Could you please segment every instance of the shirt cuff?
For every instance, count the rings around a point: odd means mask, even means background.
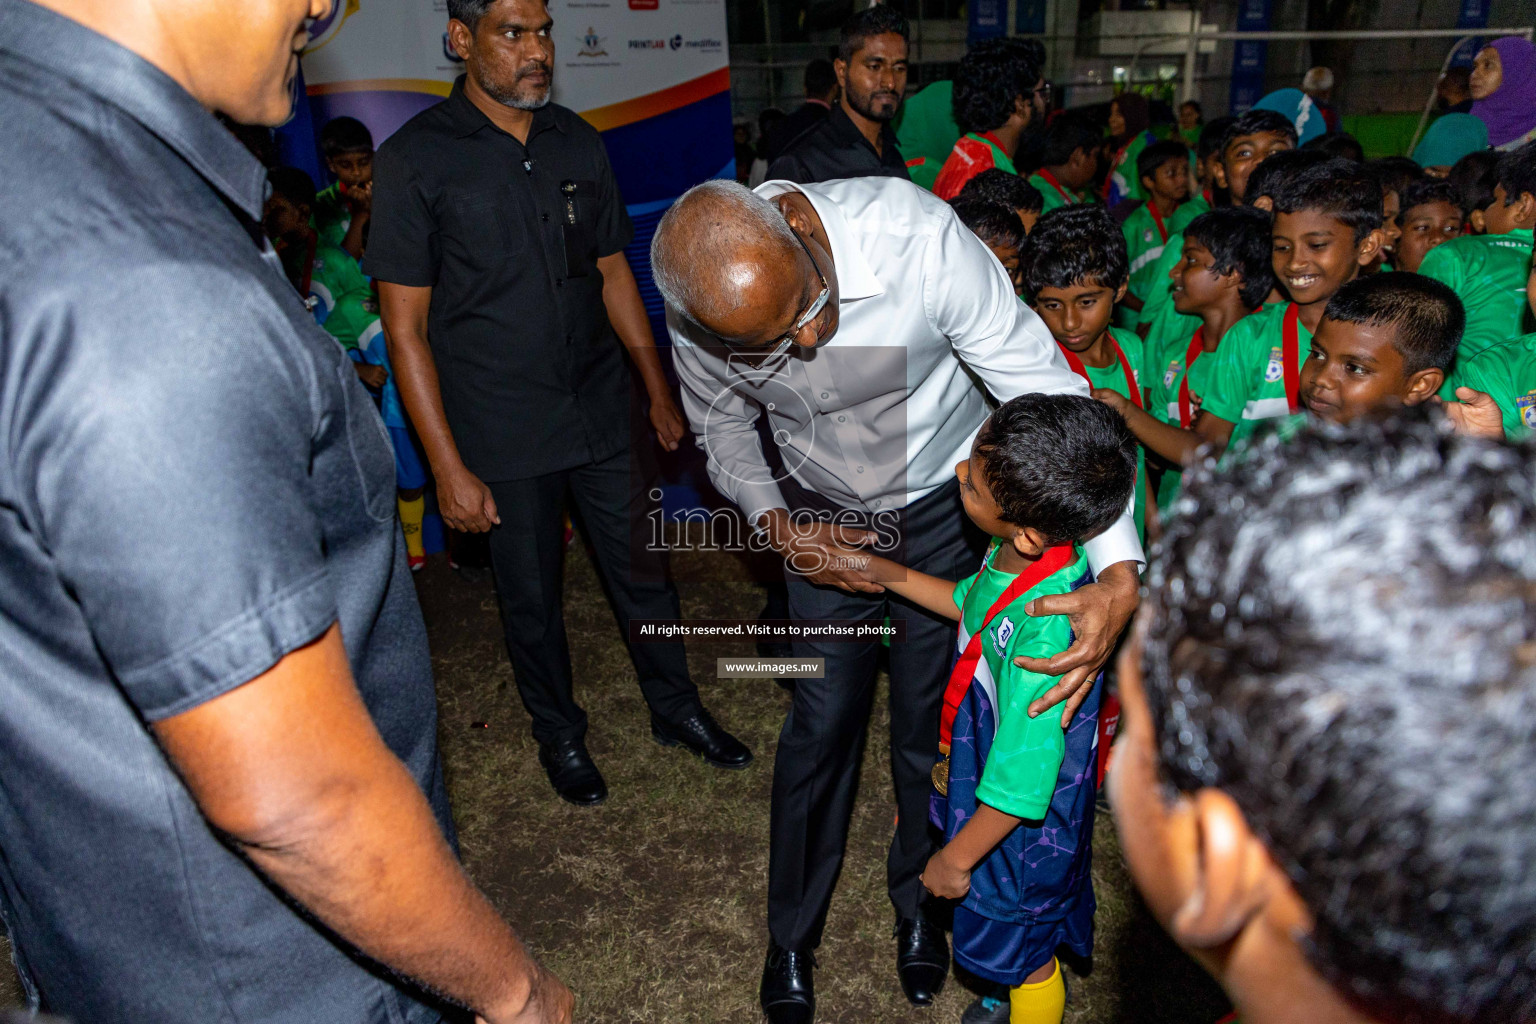
[[[1103,569],[1123,561],[1136,561],[1139,567],[1144,567],[1146,563],[1144,552],[1139,540],[1132,513],[1128,510],[1110,528],[1083,545],[1096,580]]]
[[[743,483],[737,489],[734,499],[744,514],[749,525],[755,526],[757,517],[768,510],[779,508],[788,510],[788,506],[779,487],[773,483]]]

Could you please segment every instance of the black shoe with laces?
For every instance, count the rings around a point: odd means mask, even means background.
[[[588,753],[582,740],[575,738],[539,745],[539,759],[547,774],[554,789],[561,798],[578,806],[594,806],[602,803],[608,795],[605,781]]]
[[[933,924],[920,914],[916,919],[898,919],[893,933],[897,947],[897,970],[903,992],[910,1003],[917,1006],[931,1005],[935,996],[941,991],[950,968],[950,952],[947,937],[943,929]]]
[[[717,767],[736,770],[746,768],[753,761],[753,755],[747,747],[720,726],[707,711],[701,708],[697,713],[677,723],[669,723],[653,713],[651,717],[652,733],[656,742],[668,747],[681,745],[700,756],[708,763]]]
[[[760,986],[760,1005],[770,1024],[812,1024],[815,1013],[813,970],[816,965],[813,953],[791,951],[770,942]]]

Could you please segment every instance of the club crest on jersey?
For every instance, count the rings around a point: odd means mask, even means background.
[[[1171,361],[1163,379],[1163,386],[1170,389],[1178,375],[1181,364],[1180,360],[1176,359]]]
[[[1524,395],[1517,398],[1516,403],[1519,410],[1522,422],[1528,428],[1536,429],[1536,389]]]
[[[993,631],[993,637],[994,651],[998,656],[1002,656],[1006,650],[1008,642],[1015,629],[1015,624],[1007,616],[1002,616],[999,624]]]
[[[1270,358],[1266,368],[1264,378],[1267,383],[1274,383],[1280,381],[1284,374],[1282,349],[1277,346],[1271,349]]]
[[[1144,242],[1150,244],[1153,240],[1153,234],[1151,230],[1144,230]]]

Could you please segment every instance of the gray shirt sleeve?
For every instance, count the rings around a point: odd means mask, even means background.
[[[43,357],[14,381],[15,391],[5,398],[11,480],[31,529],[54,561],[57,575],[79,606],[103,660],[141,714],[152,720],[174,715],[245,683],[324,631],[336,618],[336,600],[325,570],[323,531],[309,474],[321,407],[314,352],[298,334],[297,309],[283,310],[274,292],[213,264],[158,262],[93,277],[78,275],[8,325],[11,336]]]

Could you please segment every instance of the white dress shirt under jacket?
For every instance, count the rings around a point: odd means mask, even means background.
[[[755,367],[739,359],[721,341],[668,308],[667,319],[683,402],[715,486],[753,519],[767,509],[788,507],[764,454],[755,423],[764,412],[786,469],[805,487],[847,507],[873,513],[907,506],[944,483],[969,452],[973,437],[990,412],[987,390],[1000,402],[1029,392],[1089,395],[1088,383],[1071,370],[1042,320],[1018,299],[1000,262],[942,201],[920,187],[901,179],[868,177],[801,185],[769,180],[754,191],[768,199],[796,189],[813,205],[825,229],[839,284],[839,325],[834,335],[813,349],[795,347],[774,366]],[[1129,506],[1124,517],[1086,545],[1094,571],[1123,560],[1144,561]]]

